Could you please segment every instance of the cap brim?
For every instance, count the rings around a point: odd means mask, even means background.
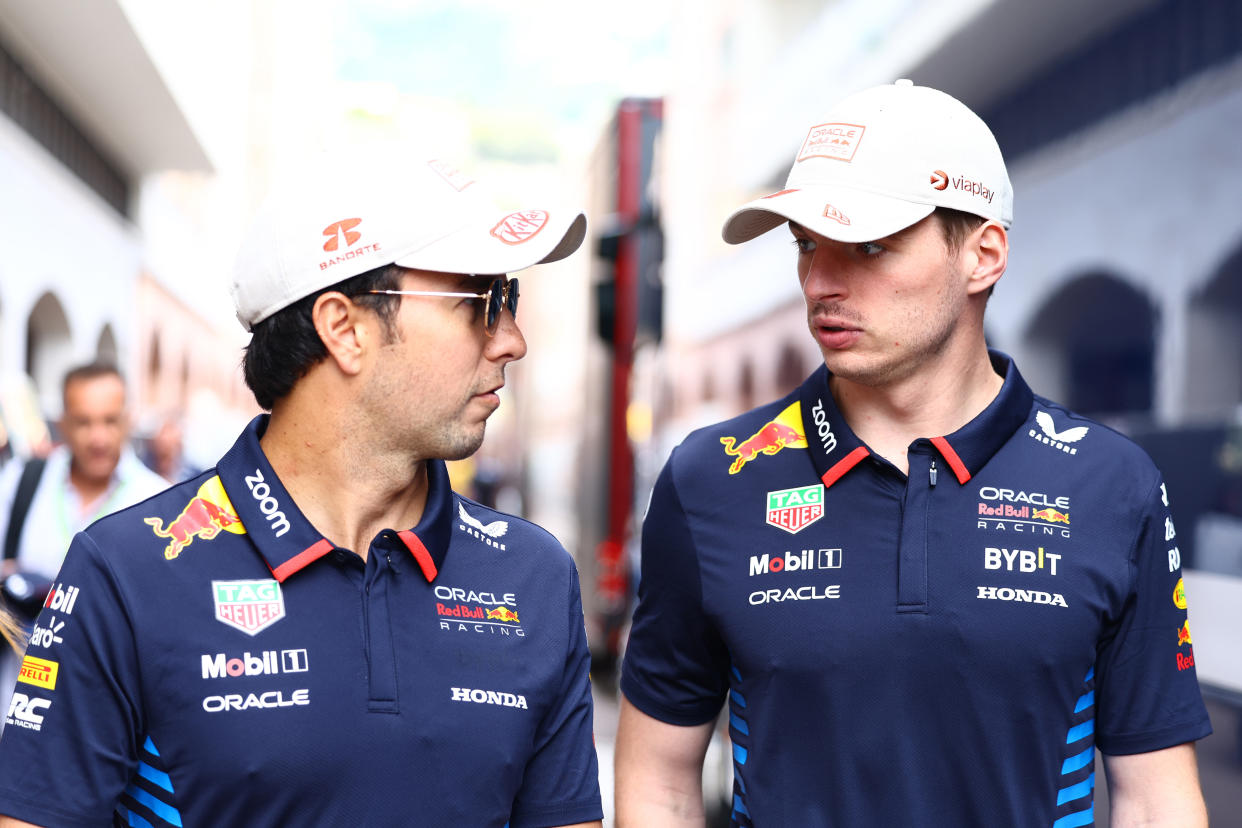
[[[521,216],[531,211],[514,211],[477,216],[455,231],[419,249],[396,257],[394,263],[403,267],[441,272],[495,274],[516,272],[537,264],[554,262],[569,256],[582,244],[586,234],[586,217],[581,211],[551,209],[546,211],[537,211],[545,216],[544,222],[531,232],[532,224],[523,224]]]
[[[912,202],[863,190],[834,186],[785,190],[749,202],[734,212],[724,223],[722,235],[727,243],[738,244],[748,241],[788,221],[792,221],[820,235],[842,242],[863,242],[882,238],[907,228],[934,212],[934,205]]]

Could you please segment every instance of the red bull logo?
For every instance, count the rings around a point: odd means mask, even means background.
[[[507,607],[501,606],[487,611],[486,618],[489,619],[513,623],[519,623],[519,618],[517,614]]]
[[[1070,522],[1068,513],[1062,512],[1050,507],[1037,510],[1032,513],[1031,518],[1042,520],[1052,523],[1057,522],[1069,525]]]
[[[200,486],[197,495],[189,501],[179,515],[165,526],[162,518],[150,517],[144,519],[157,537],[169,539],[164,551],[165,559],[173,560],[196,538],[209,540],[217,536],[221,530],[237,534],[245,534],[245,530],[217,475]]]
[[[784,410],[774,419],[765,424],[754,434],[739,443],[734,436],[719,438],[727,455],[735,458],[729,469],[729,474],[737,474],[744,465],[762,454],[772,456],[786,448],[807,448],[807,442],[802,430],[800,404],[795,402]]]
[[[1177,642],[1179,647],[1184,644],[1189,645],[1193,644],[1188,624],[1188,620],[1186,620],[1178,630],[1177,634],[1178,640]]]

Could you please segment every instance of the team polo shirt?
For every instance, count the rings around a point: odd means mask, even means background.
[[[372,542],[366,560],[321,536],[299,511],[259,448],[266,417],[259,417],[212,471],[98,522],[76,537],[36,626],[0,744],[0,812],[48,826],[314,825],[557,826],[601,818],[585,634],[576,569],[569,555],[548,533],[525,521],[494,511],[452,492],[443,462],[428,462],[429,490],[423,517],[413,529],[381,532]]]
[[[824,367],[784,400],[692,434],[673,453],[657,481],[643,529],[642,575],[621,685],[628,700],[656,720],[695,726],[714,719],[726,698],[734,768],[734,826],[1082,826],[1093,822],[1094,751],[1130,755],[1202,738],[1211,730],[1198,688],[1175,530],[1161,478],[1146,454],[1117,433],[1033,394],[1006,355],[992,353],[1004,387],[988,408],[955,433],[916,440],[908,447],[909,476],[875,454],[851,432],[832,400]]]

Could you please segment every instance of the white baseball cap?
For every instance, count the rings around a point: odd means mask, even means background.
[[[259,210],[242,243],[235,266],[232,289],[238,319],[247,330],[278,311],[322,289],[369,270],[390,264],[421,270],[473,274],[503,274],[567,257],[581,245],[587,228],[583,211],[534,202],[523,209],[506,209],[495,204],[482,185],[441,160],[421,154],[366,153],[359,150],[351,159],[337,153],[325,155],[309,166],[301,178],[274,189]]]
[[[920,221],[941,206],[975,214],[1011,226],[1014,194],[998,144],[986,124],[961,102],[943,92],[902,79],[893,84],[874,87],[845,98],[811,126],[797,154],[783,190],[746,203],[725,221],[722,236],[728,244],[746,242],[790,220],[826,237],[843,242],[859,242],[880,239]]]

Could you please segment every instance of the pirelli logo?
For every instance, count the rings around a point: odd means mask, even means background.
[[[27,655],[21,664],[18,681],[30,684],[50,690],[55,689],[58,672],[58,662],[43,659]]]

